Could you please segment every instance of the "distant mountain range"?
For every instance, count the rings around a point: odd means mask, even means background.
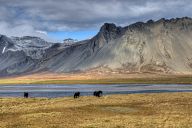
[[[145,23],[141,22],[138,22],[125,27],[119,27],[112,23],[105,23],[101,28],[97,35],[91,39],[77,42],[67,45],[64,43],[54,43],[48,42],[38,37],[32,37],[28,36],[22,37],[8,37],[4,35],[0,35],[0,76],[14,75],[46,71],[53,72],[66,72],[83,71],[93,69],[105,69],[110,71],[125,72],[149,72],[172,73],[177,73],[192,74],[192,19],[187,17],[171,19],[168,20],[163,18],[157,21],[150,20]]]

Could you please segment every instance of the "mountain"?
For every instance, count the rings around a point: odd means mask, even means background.
[[[64,39],[63,42],[65,45],[70,45],[77,42],[78,40],[70,38],[66,38],[68,39]]]
[[[0,59],[0,75],[11,75],[44,71],[57,72],[68,72],[81,71],[93,69],[104,69],[121,73],[126,72],[141,72],[175,73],[192,74],[192,19],[187,17],[182,18],[170,19],[165,19],[163,18],[157,21],[150,20],[144,23],[142,22],[138,22],[125,27],[119,27],[112,23],[105,23],[101,28],[97,35],[91,39],[77,42],[66,45],[63,43],[55,43],[47,42],[37,37],[13,37],[9,38],[2,35],[0,37]]]
[[[45,51],[48,47],[51,47],[52,43],[49,43],[37,37],[24,37],[18,38],[20,37],[15,37],[9,38],[3,35],[0,35],[0,59],[0,76],[13,75],[25,73],[35,70],[40,58],[41,60]]]

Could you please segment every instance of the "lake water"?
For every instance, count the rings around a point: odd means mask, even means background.
[[[108,84],[110,85],[98,84],[93,85],[85,84],[77,84],[71,85],[63,84],[65,85],[49,84],[45,85],[47,84],[40,85],[36,84],[30,85],[25,84],[21,85],[0,85],[0,97],[23,97],[23,92],[29,92],[29,96],[32,97],[45,97],[52,98],[56,97],[73,96],[74,92],[79,91],[81,92],[81,95],[92,95],[94,90],[102,90],[104,95],[111,94],[123,94],[142,93],[153,93],[172,92],[192,92],[192,85],[190,84]]]

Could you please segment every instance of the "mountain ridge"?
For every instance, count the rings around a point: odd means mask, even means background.
[[[0,67],[0,76],[37,72],[39,71],[62,72],[66,72],[83,71],[96,68],[103,67],[112,71],[123,72],[158,72],[167,74],[168,73],[175,74],[173,73],[192,74],[192,19],[188,17],[182,17],[184,18],[161,19],[156,21],[150,20],[146,22],[137,22],[128,26],[123,27],[117,26],[112,23],[106,23],[101,27],[99,32],[92,38],[88,40],[79,41],[68,46],[61,43],[55,43],[47,42],[37,37],[31,37],[27,36],[23,37],[15,37],[9,38],[5,36],[0,36]],[[29,45],[26,45],[26,40],[28,40]],[[29,47],[31,45],[35,47]]]

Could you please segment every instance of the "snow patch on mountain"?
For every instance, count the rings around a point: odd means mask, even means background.
[[[2,51],[2,55],[5,51],[6,47],[4,47]]]

